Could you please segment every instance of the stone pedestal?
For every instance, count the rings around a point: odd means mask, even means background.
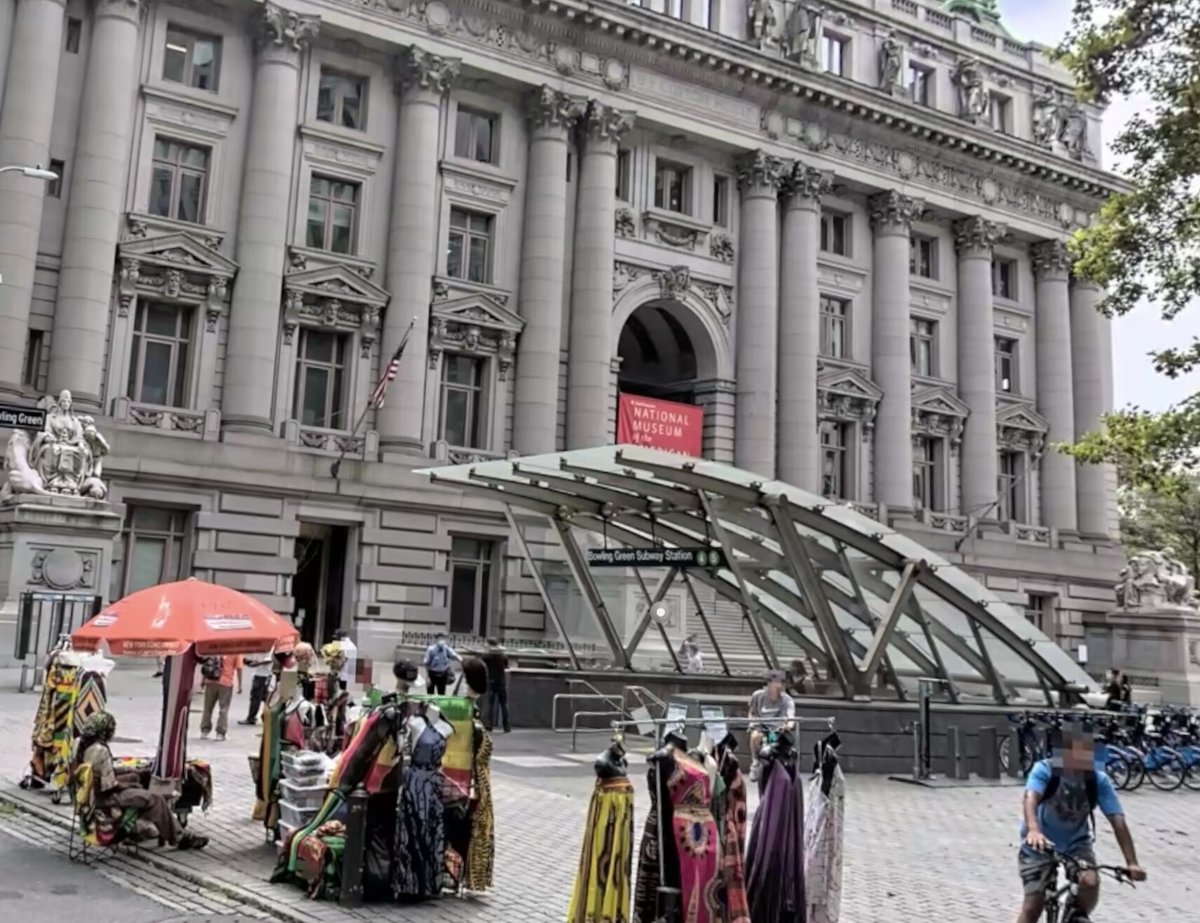
[[[1200,705],[1200,614],[1193,609],[1164,607],[1156,610],[1116,610],[1106,614],[1086,615],[1084,621],[1089,671],[1094,675],[1113,667],[1127,673],[1135,689],[1135,698],[1153,704]]]
[[[22,596],[26,591],[52,596],[66,594],[74,598],[61,611],[77,625],[92,612],[87,603],[89,596],[107,598],[110,584],[114,539],[120,534],[124,509],[104,501],[59,495],[23,495],[0,504],[0,666],[18,666],[14,653]],[[48,601],[42,605],[41,637],[30,636],[30,660],[53,644],[52,604]],[[36,605],[31,633],[37,628]]]

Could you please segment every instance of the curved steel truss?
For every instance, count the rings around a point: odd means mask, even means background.
[[[614,446],[424,470],[432,481],[505,504],[520,542],[525,544],[511,510],[544,515],[562,539],[567,559],[618,666],[632,668],[631,654],[653,621],[645,614],[627,643],[616,630],[571,530],[577,527],[629,548],[721,548],[723,568],[672,568],[652,594],[638,571],[634,571],[648,603],[657,602],[678,578],[698,607],[697,582],[741,606],[755,643],[767,665],[779,665],[770,637],[783,637],[804,652],[826,687],[847,697],[909,696],[922,676],[942,680],[950,700],[989,700],[1002,704],[1035,699],[1052,702],[1055,695],[1093,687],[1090,678],[1061,648],[972,578],[918,543],[846,506],[733,467],[634,446]],[[704,624],[725,673],[731,672],[706,618]]]

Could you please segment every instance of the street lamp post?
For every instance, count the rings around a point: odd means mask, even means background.
[[[35,166],[23,165],[8,165],[0,167],[0,174],[11,172],[19,172],[26,177],[51,182],[59,179],[59,175],[52,171],[44,169],[40,164]],[[3,284],[2,279],[0,275],[0,284]]]

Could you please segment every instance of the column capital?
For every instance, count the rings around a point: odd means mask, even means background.
[[[310,46],[320,30],[320,17],[302,15],[267,1],[257,28],[256,43],[260,52],[298,63],[299,54]]]
[[[872,196],[868,199],[868,206],[873,227],[878,233],[908,235],[911,231],[911,223],[925,211],[925,200],[906,196],[894,190],[888,190]]]
[[[1067,281],[1075,260],[1065,241],[1054,239],[1037,242],[1030,247],[1031,262],[1035,276],[1042,279]]]
[[[579,122],[582,131],[587,139],[593,141],[618,143],[623,135],[632,129],[635,121],[635,112],[627,110],[620,110],[596,100],[589,100]]]
[[[794,161],[782,179],[782,192],[790,207],[817,208],[821,197],[831,189],[833,176],[831,172],[807,166],[799,161]]]
[[[531,127],[535,129],[546,128],[562,129],[564,132],[573,128],[586,113],[588,104],[586,99],[566,94],[545,85],[528,93],[526,100],[526,116]]]
[[[109,17],[124,18],[131,22],[136,22],[145,8],[141,0],[98,0],[96,7],[96,18]]]
[[[440,56],[429,53],[417,45],[410,45],[402,51],[397,63],[397,87],[402,92],[415,90],[427,92],[441,98],[459,78],[462,63],[459,59]]]
[[[740,190],[747,196],[763,196],[776,197],[788,165],[781,159],[769,154],[760,148],[739,157],[736,164],[737,179]]]
[[[956,249],[960,255],[985,255],[990,257],[995,245],[1008,235],[1007,225],[990,221],[980,216],[972,216],[953,223],[953,230]]]

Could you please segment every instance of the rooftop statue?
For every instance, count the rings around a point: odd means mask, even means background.
[[[107,442],[97,431],[93,417],[74,413],[71,392],[63,390],[57,398],[47,397],[39,404],[46,409],[46,420],[42,430],[30,441],[28,434],[20,430],[14,431],[8,442],[5,461],[6,480],[0,491],[0,500],[20,494],[52,494],[104,499],[108,489],[102,478],[102,460],[109,450]]]

